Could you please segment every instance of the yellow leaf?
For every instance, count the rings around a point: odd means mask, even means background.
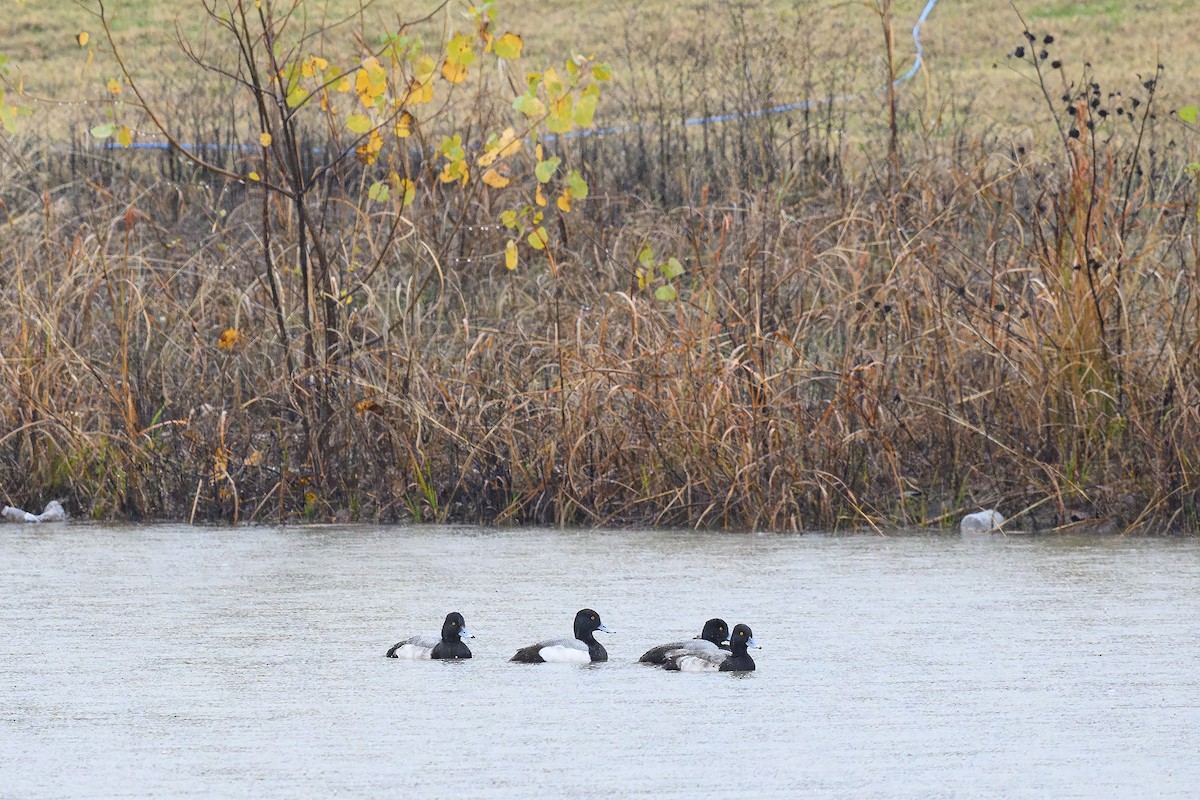
[[[433,84],[427,80],[423,82],[414,78],[410,83],[405,96],[402,101],[402,105],[418,105],[430,102],[433,97]]]
[[[132,132],[127,126],[122,125],[118,131],[117,138],[118,143],[123,147],[128,148],[132,142]]]
[[[222,350],[227,351],[231,351],[243,342],[244,338],[240,331],[231,327],[222,332],[218,338],[217,347]]]
[[[402,191],[402,208],[411,205],[415,199],[415,183],[411,179],[406,178],[399,180],[399,186]]]
[[[556,204],[561,211],[566,212],[571,212],[571,197],[569,191],[565,190],[557,199]]]
[[[90,34],[86,31],[82,31],[77,34],[76,39],[77,42],[80,47],[85,47],[90,39]]]
[[[368,397],[365,397],[355,404],[355,409],[360,415],[368,412],[380,415],[384,414],[384,410],[379,403]]]
[[[489,168],[483,174],[482,179],[485,184],[491,187],[499,189],[508,186],[511,182],[510,178],[503,176],[494,168]]]
[[[477,161],[478,166],[489,167],[496,161],[514,154],[520,150],[521,140],[517,139],[513,128],[509,127],[494,141],[490,144],[485,146],[485,152]]]
[[[250,452],[243,460],[244,466],[255,467],[262,465],[263,457],[262,452],[256,449]]]
[[[510,127],[502,133],[499,151],[499,158],[506,158],[516,153],[520,150],[522,144],[520,139],[516,137],[514,129]]]
[[[541,184],[538,184],[536,189],[535,198],[536,205],[544,207],[548,204]]]
[[[382,136],[377,129],[372,129],[366,141],[356,148],[356,157],[359,162],[365,165],[369,165],[374,163],[382,149],[383,143]]]
[[[505,265],[508,270],[515,270],[518,264],[518,254],[516,242],[510,239],[506,244],[505,249]]]
[[[260,177],[258,173],[252,170],[247,176],[250,181],[256,182],[260,181]]]
[[[465,65],[452,63],[448,58],[442,66],[441,73],[442,77],[447,81],[451,83],[459,83],[466,79],[468,70]]]
[[[260,134],[259,139],[261,146],[265,148],[270,146],[272,142],[271,134],[264,132]]]
[[[110,93],[115,96],[121,94],[122,90],[122,86],[116,78],[110,78],[107,84],[107,87]]]
[[[352,88],[351,83],[348,77],[343,77],[335,88],[335,91],[343,93],[349,92]]]
[[[469,167],[464,159],[449,161],[445,164],[442,171],[439,175],[439,179],[444,183],[448,183],[457,180],[461,180],[462,185],[466,185],[469,179]]]
[[[399,115],[395,124],[395,135],[399,138],[406,138],[411,135],[414,119],[411,113],[404,111]]]

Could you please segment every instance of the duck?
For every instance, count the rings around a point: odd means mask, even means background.
[[[596,631],[611,633],[612,631],[602,624],[599,614],[595,610],[584,608],[576,614],[574,622],[574,639],[565,638],[544,641],[519,649],[510,661],[522,663],[580,663],[603,662],[608,660],[607,650],[593,637]]]
[[[466,629],[464,616],[458,612],[452,612],[447,615],[443,624],[440,637],[427,635],[410,637],[397,643],[388,650],[386,656],[391,658],[450,660],[472,659],[472,654],[464,639],[475,637]]]
[[[689,641],[675,642],[657,646],[650,649],[639,658],[639,662],[663,666],[669,652],[684,651],[694,653],[709,652],[715,655],[729,653],[728,626],[722,618],[712,618],[704,624],[701,634]]]
[[[664,669],[672,671],[697,672],[709,671],[732,672],[747,672],[755,670],[755,664],[748,652],[749,648],[759,648],[753,637],[751,628],[744,624],[738,624],[734,628],[730,638],[731,653],[718,650],[713,653],[693,653],[683,649],[668,653],[663,665]]]

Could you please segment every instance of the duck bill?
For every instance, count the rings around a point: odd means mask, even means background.
[[[472,639],[476,637],[468,630],[464,627],[460,629],[459,633],[460,639]]]
[[[596,631],[600,632],[611,633],[615,632],[611,629],[607,628],[604,624],[600,624]]]
[[[757,643],[755,639],[752,636],[746,643],[748,649],[762,649],[761,645]]]

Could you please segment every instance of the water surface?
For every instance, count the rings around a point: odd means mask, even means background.
[[[1200,548],[1195,540],[729,535],[670,532],[561,532],[387,527],[244,529],[8,525],[0,534],[0,798],[379,797],[391,792],[429,796],[666,797],[1194,797],[1200,777]],[[754,627],[759,671],[745,676],[672,674],[633,663],[652,644],[692,636],[711,615]],[[569,632],[574,612],[585,605],[597,609],[614,635],[603,637],[611,662],[592,666],[509,664],[517,647]],[[476,659],[456,664],[385,659],[386,648],[406,635],[435,632],[450,609],[465,613]]]

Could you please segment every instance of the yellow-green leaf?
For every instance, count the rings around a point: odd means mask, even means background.
[[[648,243],[643,245],[638,254],[638,260],[640,264],[648,270],[653,269],[654,263],[654,255],[653,250]]]
[[[255,171],[251,171],[247,176],[250,181],[255,182],[260,181],[260,175]]]
[[[310,94],[307,91],[299,86],[294,86],[288,93],[286,97],[286,103],[289,108],[296,108],[305,102]]]
[[[573,114],[573,121],[582,128],[592,126],[599,96],[599,85],[593,84],[584,90],[575,106]]]
[[[667,280],[673,280],[684,273],[684,268],[677,258],[671,257],[668,262],[660,267],[662,273]]]
[[[1195,123],[1200,116],[1200,108],[1196,105],[1190,105],[1178,109],[1177,114],[1179,119],[1187,123]]]
[[[524,94],[517,97],[513,103],[513,108],[527,117],[531,119],[544,115],[545,111],[545,106],[534,94]]]
[[[677,299],[678,294],[674,286],[670,284],[665,284],[657,288],[654,293],[657,300],[664,302],[669,302]]]
[[[473,42],[471,36],[464,34],[456,34],[447,45],[447,62],[464,67],[474,62],[475,56],[473,49]]]
[[[116,129],[116,126],[112,123],[106,123],[94,127],[90,129],[90,132],[93,137],[99,139],[104,139],[112,136]]]
[[[566,185],[569,192],[573,199],[584,199],[588,197],[589,191],[588,185],[581,175],[578,170],[571,170],[566,179]]]
[[[399,183],[403,193],[402,202],[402,207],[406,207],[412,204],[415,199],[415,183],[410,179],[401,179]]]
[[[370,186],[368,192],[369,199],[376,202],[387,202],[390,196],[388,184],[382,181],[377,181]]]
[[[535,176],[540,183],[546,183],[550,181],[554,173],[561,162],[561,157],[553,157],[538,163],[535,168]]]
[[[527,240],[530,246],[536,250],[544,250],[548,242],[548,234],[544,226],[539,226],[527,236]]]
[[[347,117],[346,124],[347,129],[356,134],[364,134],[370,131],[373,127],[371,120],[366,116],[362,114],[351,114]]]
[[[520,56],[523,45],[523,39],[518,35],[511,32],[507,32],[493,42],[493,50],[498,57],[504,59],[514,59]]]
[[[132,132],[126,125],[121,125],[117,133],[117,142],[123,147],[128,148],[132,143]]]

